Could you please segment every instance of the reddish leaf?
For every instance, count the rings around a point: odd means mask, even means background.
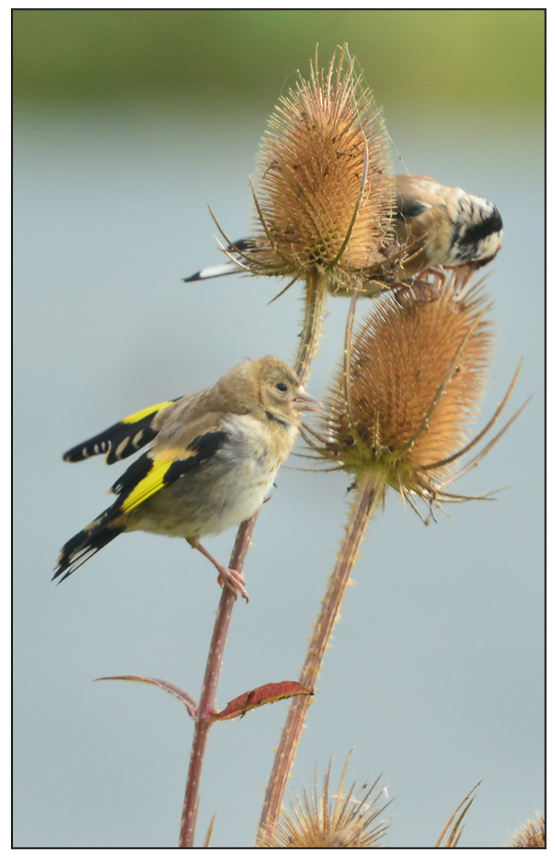
[[[217,712],[213,715],[212,720],[225,720],[243,716],[249,711],[263,705],[272,703],[279,700],[299,695],[314,695],[311,691],[299,682],[283,681],[278,683],[269,683],[256,688],[232,700],[223,711]]]
[[[195,720],[198,713],[198,704],[194,698],[184,690],[176,685],[160,679],[138,676],[126,675],[128,676],[109,676],[96,679],[97,680],[120,680],[133,681],[151,684],[160,688],[170,693],[180,700],[185,706],[190,716]]]

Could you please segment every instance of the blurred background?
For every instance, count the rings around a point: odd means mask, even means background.
[[[179,702],[157,689],[125,683],[91,683],[99,676],[130,673],[165,677],[198,696],[219,592],[211,565],[184,543],[137,533],[114,542],[59,588],[49,580],[60,546],[109,504],[104,493],[123,469],[95,460],[69,467],[59,459],[64,450],[143,406],[204,388],[242,359],[271,353],[292,360],[301,312],[297,287],[268,307],[283,282],[235,276],[198,285],[180,279],[221,259],[207,203],[232,240],[247,233],[253,215],[248,182],[268,115],[317,51],[326,66],[336,45],[347,41],[386,115],[396,172],[419,172],[495,201],[505,222],[504,249],[489,269],[488,288],[495,300],[497,350],[480,426],[492,415],[522,357],[523,369],[507,415],[534,395],[517,424],[456,489],[469,494],[505,487],[497,501],[458,505],[427,528],[392,495],[372,524],[329,651],[291,779],[290,800],[334,759],[333,786],[351,749],[350,779],[362,783],[383,773],[394,801],[388,847],[432,846],[458,803],[479,779],[484,780],[467,820],[462,846],[500,847],[543,804],[544,268],[544,16],[542,11],[356,11],[16,10],[13,14],[14,79],[15,567],[14,590],[15,846],[172,846],[176,845],[193,725]],[[250,602],[236,606],[218,696],[218,706],[260,683],[296,678],[346,517],[348,476],[287,470],[260,518],[246,568]],[[197,829],[198,845],[217,810],[212,846],[251,846],[287,702],[282,702],[213,728],[204,772]],[[308,388],[321,397],[341,351],[348,303],[330,299],[326,333]],[[225,560],[235,539],[232,532],[206,540],[211,552]]]

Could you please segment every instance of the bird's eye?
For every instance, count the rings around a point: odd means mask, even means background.
[[[288,386],[284,383],[282,382],[276,383],[276,386],[275,386],[279,391],[284,392],[288,390]]]

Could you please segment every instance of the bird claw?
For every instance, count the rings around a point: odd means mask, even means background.
[[[394,297],[397,303],[402,307],[406,307],[413,301],[421,303],[427,303],[435,301],[440,297],[440,291],[438,288],[437,283],[443,286],[445,279],[445,274],[443,270],[429,269],[431,273],[436,274],[436,283],[418,278],[412,278],[402,283],[394,289]]]
[[[245,580],[241,574],[237,571],[227,567],[218,562],[204,547],[198,539],[188,539],[189,544],[194,548],[201,552],[218,570],[218,583],[222,588],[227,587],[237,598],[237,591],[248,603],[249,599],[245,587]]]
[[[248,604],[249,598],[245,586],[246,583],[244,578],[239,572],[229,568],[222,567],[219,571],[218,578],[218,583],[222,588],[226,587],[237,597],[238,591]]]

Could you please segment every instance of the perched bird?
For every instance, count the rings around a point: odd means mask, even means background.
[[[407,174],[395,176],[396,188],[396,205],[394,213],[395,238],[392,244],[381,250],[385,258],[383,271],[376,271],[376,279],[362,285],[362,294],[372,296],[380,291],[379,282],[403,282],[435,267],[455,268],[465,266],[477,268],[489,263],[500,250],[502,243],[503,222],[495,205],[485,199],[468,194],[461,189],[447,187],[426,176]],[[202,269],[184,280],[188,282],[198,281],[248,270],[248,255],[256,256],[256,242],[251,239],[242,239],[227,248],[228,261],[219,265]],[[240,264],[244,254],[245,263]]]
[[[279,358],[269,356],[260,359],[246,360],[228,372],[213,386],[196,394],[160,403],[127,417],[96,436],[68,451],[63,459],[68,462],[76,462],[104,452],[107,464],[123,459],[150,443],[152,447],[130,466],[111,488],[118,500],[65,544],[61,551],[53,578],[65,578],[121,533],[136,530],[184,538],[210,560],[218,570],[218,581],[246,597],[245,582],[241,574],[220,564],[199,542],[203,536],[219,533],[248,519],[260,508],[273,484],[278,469],[292,449],[301,424],[300,411],[317,409],[317,401],[304,391],[295,372]]]

